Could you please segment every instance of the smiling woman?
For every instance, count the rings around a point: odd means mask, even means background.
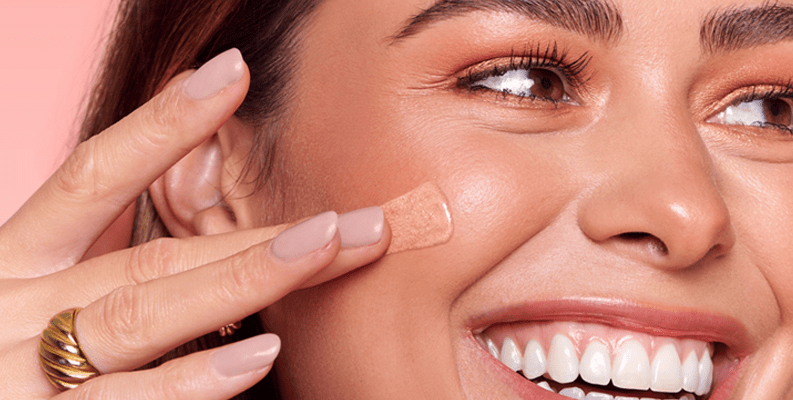
[[[0,232],[3,249],[4,301],[14,305],[4,325],[21,327],[2,342],[5,359],[30,361],[9,374],[23,398],[47,398],[56,394],[32,359],[40,343],[37,335],[62,305],[86,309],[60,314],[45,332],[63,332],[80,365],[98,376],[88,379],[59,366],[72,359],[49,347],[54,334],[46,333],[40,351],[50,378],[64,391],[58,398],[182,398],[227,399],[253,386],[238,398],[333,399],[554,399],[613,400],[668,399],[793,399],[793,243],[785,237],[793,221],[793,2],[658,0],[391,0],[208,1],[188,4],[149,0],[122,3],[114,40],[84,126],[84,142],[65,165]],[[88,248],[135,197],[137,201],[130,249]]]

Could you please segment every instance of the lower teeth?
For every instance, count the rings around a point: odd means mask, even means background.
[[[558,391],[558,394],[574,399],[581,400],[665,400],[669,399],[676,400],[696,400],[696,398],[693,394],[685,393],[678,397],[668,397],[669,395],[665,397],[653,398],[648,397],[614,396],[608,394],[595,391],[585,392],[582,388],[575,386],[566,386]],[[533,380],[539,387],[552,392],[557,393],[546,380]]]

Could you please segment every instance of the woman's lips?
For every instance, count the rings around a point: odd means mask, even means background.
[[[669,398],[667,392],[687,399],[688,392],[700,395],[727,396],[725,386],[711,391],[711,383],[734,382],[730,377],[737,369],[738,361],[754,351],[746,329],[733,319],[695,311],[683,311],[644,306],[637,303],[610,299],[580,298],[548,301],[504,308],[482,314],[472,319],[468,325],[472,336],[476,338],[481,349],[500,361],[501,369],[529,371],[527,377],[550,381],[556,388],[567,387],[567,392],[582,395],[582,383],[589,391],[603,384],[603,392],[630,389],[622,395],[640,398],[637,394],[652,394],[654,398]],[[528,386],[536,396],[538,386],[512,372],[513,377],[522,379],[520,386]],[[561,387],[554,382],[569,384]]]

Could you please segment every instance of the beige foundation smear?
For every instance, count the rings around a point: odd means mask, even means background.
[[[451,238],[453,230],[452,222],[447,200],[440,188],[434,183],[428,182],[405,194],[382,205],[383,212],[391,227],[392,237],[390,246],[386,254],[429,247],[445,243]]]
[[[453,227],[447,199],[441,190],[435,183],[427,182],[401,196],[391,200],[381,206],[385,219],[389,222],[392,232],[392,239],[386,254],[391,254],[403,251],[420,249],[446,243],[452,237]],[[306,220],[307,218],[300,221],[274,226],[269,231],[269,240],[296,224]]]

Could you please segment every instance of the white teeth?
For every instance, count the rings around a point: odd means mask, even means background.
[[[593,341],[588,346],[581,359],[579,370],[580,375],[583,380],[589,383],[600,385],[607,385],[611,378],[611,362],[608,349],[605,344],[598,341]]]
[[[644,344],[634,336],[623,337],[613,350],[599,336],[577,338],[587,344],[585,350],[581,344],[575,345],[570,337],[560,332],[553,336],[547,353],[537,338],[530,340],[522,352],[514,338],[504,337],[500,350],[493,340],[483,335],[476,338],[497,360],[514,371],[519,372],[527,379],[533,380],[544,376],[544,380],[565,384],[573,383],[580,377],[583,381],[593,385],[607,386],[611,383],[616,387],[622,389],[674,394],[679,400],[695,400],[694,393],[702,397],[710,392],[713,379],[713,365],[709,350],[705,350],[700,360],[696,353],[706,347],[706,343],[696,342],[695,350],[689,349],[686,359],[682,361],[674,338],[659,338],[652,350],[655,354],[651,363]],[[586,393],[572,386],[564,389],[560,394],[579,400],[646,400],[632,397],[618,397],[596,392]],[[548,382],[540,382],[540,386],[552,391]],[[689,347],[687,343],[681,341],[680,347]],[[579,361],[579,350],[584,351]]]
[[[612,381],[615,386],[622,389],[643,390],[648,390],[651,384],[651,374],[649,358],[645,349],[638,341],[630,340],[624,343],[617,353],[613,363],[612,376]]]
[[[510,338],[506,338],[503,343],[500,355],[501,362],[514,371],[517,371],[521,369],[522,357],[514,341]]]
[[[614,400],[613,396],[607,394],[596,392],[589,392],[585,398],[585,400]]]
[[[657,350],[655,357],[652,363],[651,372],[652,379],[651,390],[655,392],[668,393],[677,393],[682,389],[683,379],[681,368],[680,358],[675,346],[672,344],[667,344]]]
[[[537,384],[537,385],[542,388],[548,391],[552,392],[556,393],[555,392],[546,381],[543,381]]]
[[[682,366],[682,370],[683,382],[682,389],[691,393],[695,392],[699,384],[699,362],[694,351],[691,351]]]
[[[546,359],[544,351],[541,345],[535,340],[531,340],[527,345],[524,353],[523,366],[523,375],[529,379],[534,379],[542,375],[546,372]]]
[[[563,335],[557,334],[552,339],[551,345],[547,361],[547,367],[550,377],[558,383],[570,383],[577,379],[579,371],[579,361],[577,357],[575,348],[570,339]]]
[[[559,394],[573,399],[580,400],[585,400],[585,392],[581,388],[575,387],[568,387],[570,388],[565,388],[559,391]]]
[[[701,359],[698,368],[700,377],[698,387],[695,393],[698,395],[703,395],[709,392],[711,388],[712,381],[713,365],[708,351],[706,350]]]
[[[494,358],[499,359],[500,359],[499,352],[498,348],[497,347],[493,341],[489,338],[486,338],[486,343],[488,350]]]

